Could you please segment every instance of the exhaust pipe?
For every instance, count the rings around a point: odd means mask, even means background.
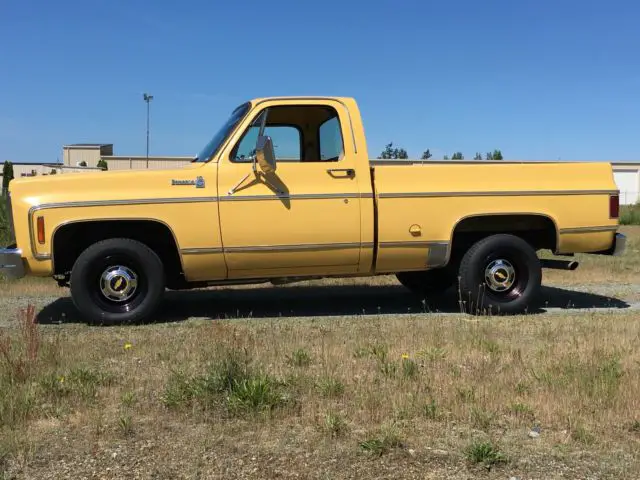
[[[555,269],[564,270],[568,270],[572,271],[578,268],[580,262],[574,261],[561,260],[553,259],[541,259],[541,264],[542,268]]]

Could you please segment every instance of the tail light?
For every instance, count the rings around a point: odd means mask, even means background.
[[[609,198],[609,214],[611,219],[615,219],[619,218],[619,213],[620,209],[619,202],[619,195],[615,194],[617,195],[611,195]]]
[[[37,218],[37,235],[38,241],[41,245],[45,243],[45,230],[44,217],[40,216],[38,217]]]

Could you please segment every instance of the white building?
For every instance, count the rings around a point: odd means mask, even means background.
[[[623,162],[613,162],[614,178],[618,188],[620,191],[620,203],[624,205],[630,205],[638,203],[640,200],[640,162],[631,162],[627,163]]]

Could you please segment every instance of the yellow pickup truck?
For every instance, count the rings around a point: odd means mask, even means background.
[[[75,305],[89,323],[112,324],[146,320],[157,310],[165,290],[270,282],[277,284],[313,278],[395,274],[400,283],[419,295],[432,295],[456,285],[473,312],[518,313],[535,304],[544,268],[576,268],[570,257],[576,252],[617,255],[625,248],[625,237],[618,232],[619,196],[609,163],[474,161],[370,161],[360,112],[355,99],[338,97],[278,97],[252,100],[239,105],[190,165],[178,169],[71,174],[15,180],[10,185],[10,207],[15,243],[0,251],[0,270],[6,277],[50,276],[69,288]],[[537,252],[544,249],[570,258],[540,261]]]

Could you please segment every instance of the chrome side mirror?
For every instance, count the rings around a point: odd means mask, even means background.
[[[255,158],[263,173],[268,174],[273,172],[277,169],[275,155],[271,137],[263,135],[259,135],[256,143]]]

